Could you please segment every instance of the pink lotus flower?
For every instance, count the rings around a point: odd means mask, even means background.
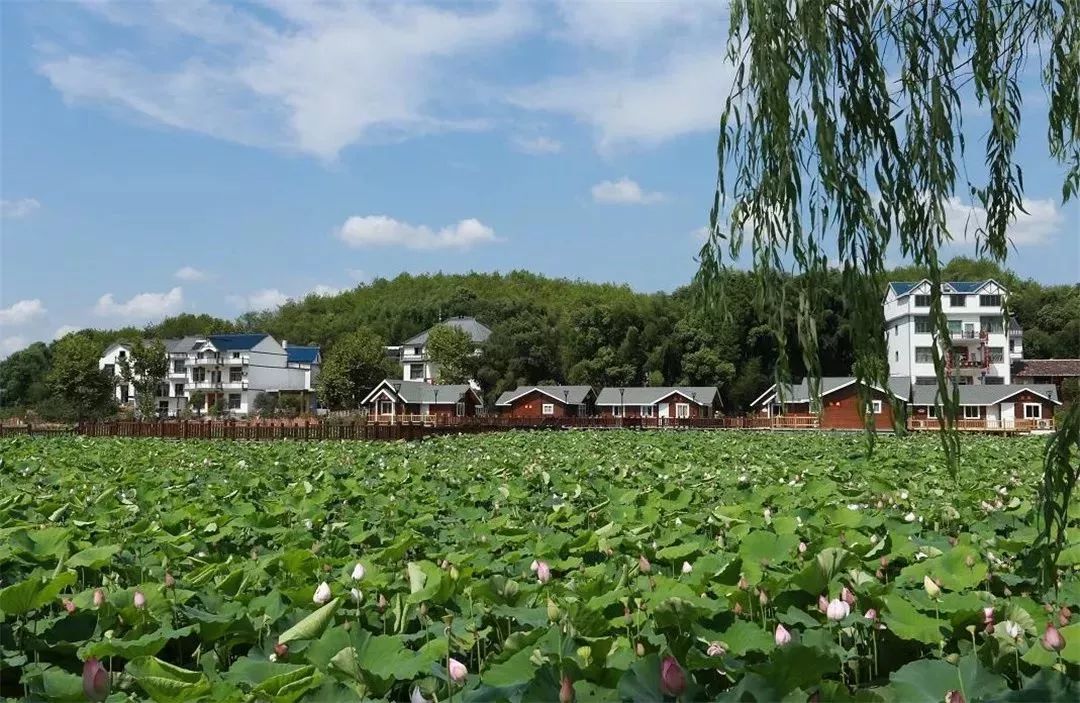
[[[869,621],[873,622],[877,620],[877,613],[876,609],[870,608],[864,614],[864,618]]]
[[[962,692],[958,690],[950,690],[947,694],[945,699],[946,703],[966,703],[966,700]]]
[[[792,638],[791,633],[781,624],[777,624],[774,635],[774,639],[776,646],[781,647],[789,643]]]
[[[551,580],[551,571],[549,565],[544,561],[539,561],[536,573],[539,583],[545,584]]]
[[[647,558],[643,555],[640,555],[638,564],[640,573],[649,573],[651,570],[651,564]]]
[[[133,598],[134,607],[137,609],[144,609],[146,605],[146,598],[141,590],[135,590]]]
[[[709,644],[707,651],[707,655],[711,657],[720,657],[727,653],[723,645],[719,642],[714,641]]]
[[[798,546],[798,550],[799,554],[803,554],[806,552],[808,548],[806,543],[801,541],[800,542]]]
[[[828,603],[826,611],[827,619],[834,621],[838,621],[842,620],[850,614],[850,606],[842,600],[838,599],[834,599]]]
[[[1055,652],[1059,652],[1065,647],[1066,643],[1065,639],[1051,622],[1048,622],[1044,633],[1041,639],[1042,646],[1047,649]]]
[[[737,586],[740,590],[746,590],[749,586],[748,582],[744,576],[740,576]]]
[[[104,604],[106,599],[104,590],[100,588],[96,588],[93,594],[93,604],[95,608],[100,608]]]
[[[661,664],[660,679],[660,689],[663,694],[677,698],[682,694],[686,687],[686,678],[684,672],[675,658],[669,655],[664,658]]]
[[[69,614],[74,614],[76,611],[76,607],[74,603],[71,599],[67,598],[62,598],[62,604],[65,610]]]
[[[856,599],[853,593],[847,586],[842,588],[841,595],[841,599],[850,606],[855,604]]]
[[[453,658],[449,658],[448,663],[448,670],[451,680],[456,683],[460,683],[465,680],[468,674],[468,671],[465,665],[459,661]]]
[[[535,573],[538,569],[539,567],[539,563],[537,560],[533,560],[530,565],[530,570]]]
[[[83,691],[89,701],[103,701],[108,697],[110,688],[109,672],[94,656],[85,661],[82,675]]]
[[[561,680],[559,695],[559,703],[573,703],[575,696],[572,679],[568,676],[564,675]]]
[[[820,595],[818,601],[818,608],[820,612],[824,614],[827,613],[829,602],[825,595]]]
[[[418,686],[412,689],[410,696],[410,703],[432,703],[424,697],[420,690]]]
[[[289,646],[285,643],[276,643],[273,648],[275,656],[279,660],[287,658],[289,651]]]

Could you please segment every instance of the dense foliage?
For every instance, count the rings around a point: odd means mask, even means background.
[[[193,315],[177,316],[145,330],[87,331],[68,336],[87,339],[98,351],[117,339],[178,336],[224,330],[264,331],[295,343],[322,344],[326,365],[343,339],[363,328],[372,331],[378,342],[397,343],[455,314],[475,317],[494,330],[475,371],[489,399],[518,384],[550,381],[610,385],[627,384],[720,383],[726,408],[742,409],[770,383],[779,350],[756,303],[756,285],[748,272],[726,272],[727,315],[715,315],[695,307],[693,288],[653,294],[636,293],[627,287],[550,279],[528,273],[400,276],[392,280],[378,280],[333,297],[311,296],[266,313],[248,314],[234,322]],[[1045,286],[1018,277],[991,264],[958,257],[943,270],[947,278],[968,280],[994,277],[1013,289],[1012,308],[1025,330],[1026,353],[1030,357],[1080,357],[1080,286]],[[0,406],[43,406],[52,417],[71,409],[51,399],[45,379],[60,341],[48,345],[36,344],[0,362]],[[816,327],[824,374],[848,375],[854,360],[849,315],[836,272],[828,285],[826,309]],[[919,280],[926,270],[907,268],[891,271],[884,280]],[[803,370],[793,347],[793,371],[800,376]]]
[[[414,444],[183,443],[153,440],[11,439],[0,442],[0,694],[54,701],[80,699],[85,682],[96,695],[110,687],[114,700],[329,701],[358,699],[504,701],[595,701],[785,700],[940,701],[1027,700],[1076,700],[1080,660],[1080,533],[1073,518],[1056,589],[1043,590],[1028,551],[1037,533],[1034,500],[1043,439],[972,438],[953,481],[942,469],[944,458],[933,437],[883,438],[871,460],[860,436],[611,431],[509,434],[438,439]]]

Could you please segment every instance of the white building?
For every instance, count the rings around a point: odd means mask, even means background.
[[[1011,379],[1010,362],[1022,356],[1022,333],[1017,322],[1006,317],[1007,290],[993,279],[977,282],[943,282],[941,286],[942,308],[948,320],[949,339],[939,345],[939,349],[945,356],[947,374],[959,385],[1010,385]],[[936,338],[930,318],[931,284],[925,279],[915,283],[890,282],[883,301],[890,376],[903,376],[916,385],[931,385],[937,383],[932,353]]]
[[[114,397],[121,406],[134,406],[135,391],[131,384],[123,382],[121,369],[124,361],[130,362],[132,350],[130,344],[126,342],[116,342],[108,346],[99,360],[99,369],[105,372],[107,376],[114,379]]]
[[[433,328],[430,328],[398,345],[387,347],[388,354],[396,354],[402,366],[402,380],[422,381],[430,383],[435,382],[438,377],[438,365],[431,360],[427,347],[427,339]],[[468,334],[475,345],[475,353],[480,354],[482,344],[490,337],[492,331],[473,317],[456,317],[444,321],[439,324],[457,328]]]
[[[167,377],[157,390],[157,409],[161,415],[176,416],[189,405],[193,393],[200,391],[205,399],[202,409],[206,413],[220,400],[223,407],[231,415],[247,415],[253,411],[255,398],[261,393],[278,394],[301,394],[309,408],[313,407],[314,395],[321,359],[319,347],[289,346],[286,342],[278,343],[270,334],[227,334],[164,340],[169,360]],[[120,361],[131,354],[130,344],[117,343],[110,346],[99,361],[99,367],[117,379],[116,398],[123,404],[134,403],[134,389],[120,379]]]

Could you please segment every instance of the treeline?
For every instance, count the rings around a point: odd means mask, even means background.
[[[692,285],[669,293],[640,294],[627,286],[555,279],[518,271],[505,274],[401,275],[391,280],[381,279],[335,296],[309,296],[272,311],[245,314],[233,321],[205,315],[179,315],[143,329],[86,330],[49,344],[37,343],[0,363],[0,400],[5,408],[38,408],[53,416],[64,415],[66,399],[59,396],[55,371],[58,354],[101,352],[112,341],[144,337],[165,338],[225,331],[263,331],[292,343],[322,345],[325,359],[351,333],[364,328],[386,343],[398,343],[450,316],[474,316],[493,331],[475,370],[489,400],[518,384],[555,383],[622,385],[718,384],[728,409],[745,408],[771,381],[778,349],[755,305],[756,283],[751,272],[729,271],[723,314],[697,305]],[[997,279],[1012,290],[1011,309],[1025,330],[1025,355],[1033,358],[1080,357],[1080,286],[1047,286],[1021,279],[991,263],[957,257],[944,268],[947,280]],[[824,375],[849,374],[853,357],[844,301],[833,294],[817,324]],[[880,284],[883,292],[886,280],[919,280],[924,273],[912,267],[892,271]],[[798,350],[790,349],[794,375],[801,375]]]

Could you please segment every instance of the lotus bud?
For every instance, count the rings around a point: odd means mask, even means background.
[[[1004,624],[1004,629],[1007,635],[1014,640],[1018,641],[1023,637],[1024,631],[1022,626],[1015,622],[1007,619]]]
[[[354,587],[350,589],[350,594],[355,603],[359,604],[362,600],[363,596],[361,590]]]
[[[945,703],[966,703],[966,700],[962,692],[958,690],[950,690],[946,696]]]
[[[964,562],[968,569],[972,569],[976,564],[976,560],[974,556],[969,553],[965,558]]]
[[[133,598],[134,607],[137,609],[144,609],[146,605],[146,598],[141,590],[135,590]]]
[[[457,580],[459,577],[459,569],[454,565],[449,566],[449,574],[452,580]]]
[[[842,600],[838,599],[833,599],[828,604],[826,611],[827,619],[834,621],[838,621],[842,620],[850,614],[850,606]]]
[[[850,589],[847,586],[843,586],[841,593],[841,599],[850,606],[855,604],[856,599],[854,595]]]
[[[468,671],[465,665],[459,661],[453,658],[449,658],[448,663],[448,669],[450,677],[454,683],[460,683],[465,680],[468,674]]]
[[[877,621],[877,611],[873,608],[869,608],[864,614],[864,619],[868,620],[872,622]]]
[[[721,657],[725,655],[726,651],[723,645],[719,642],[714,641],[709,644],[707,651],[707,655],[711,657]]]
[[[818,597],[818,607],[819,611],[823,614],[827,612],[829,606],[829,602],[824,594]]]
[[[774,635],[774,639],[776,646],[781,647],[789,643],[792,638],[791,633],[781,624],[777,624]]]
[[[743,613],[743,608],[740,602],[736,602],[733,608],[733,612],[737,617]]]
[[[1065,627],[1070,623],[1072,614],[1070,609],[1066,606],[1062,606],[1058,614],[1058,619],[1060,627]]]
[[[76,610],[76,606],[72,600],[68,598],[62,599],[62,604],[64,608],[68,614],[74,614]]]
[[[770,508],[765,508],[763,511],[763,515],[766,521],[767,521],[771,520],[772,514],[772,512]]]
[[[431,703],[428,699],[424,698],[419,688],[420,687],[414,687],[411,692],[410,697],[410,703]]]
[[[559,619],[560,613],[556,603],[553,599],[549,598],[547,601],[547,616],[550,622],[554,622]],[[626,611],[626,616],[629,617],[629,610]]]
[[[884,571],[880,568],[875,571],[875,577],[879,580],[883,580],[885,577]]]
[[[749,585],[747,579],[741,575],[737,585],[740,590],[746,590]]]
[[[110,689],[109,672],[96,657],[91,657],[84,662],[82,677],[83,691],[88,700],[97,702],[103,701],[108,697]]]
[[[366,571],[362,563],[357,562],[354,567],[351,574],[352,579],[356,581],[362,580],[364,578]]]
[[[903,518],[905,522],[910,523],[914,522],[916,519],[916,515],[912,512],[908,512]]]
[[[428,604],[426,600],[420,604],[419,613],[421,616],[426,617],[428,613]]]
[[[932,600],[937,598],[941,595],[941,590],[937,583],[929,576],[925,574],[923,581],[924,588]]]
[[[1041,640],[1043,647],[1051,651],[1059,652],[1065,647],[1066,643],[1064,638],[1053,624],[1052,622],[1047,622],[1046,628]]]
[[[531,562],[530,566],[530,570],[535,573],[538,570],[539,566],[539,562],[535,559]]]
[[[1043,606],[1044,612],[1048,614],[1053,612],[1054,610],[1054,606],[1049,603],[1044,603]]]
[[[545,584],[551,580],[551,571],[549,565],[544,561],[540,561],[536,571],[537,579],[541,584]]]
[[[446,559],[444,558],[440,563],[440,568],[444,570],[448,570],[450,566],[450,562]]]
[[[330,586],[324,581],[319,584],[313,595],[313,602],[320,605],[325,604],[330,601],[332,594]]]
[[[175,579],[170,572],[166,572],[163,581],[164,585],[166,589],[171,589],[175,588]]]
[[[802,541],[800,541],[798,546],[798,550],[799,554],[805,554],[808,548],[806,543]]]
[[[273,648],[274,654],[277,658],[279,660],[287,658],[289,651],[289,646],[285,643],[276,643]]]
[[[559,693],[559,703],[572,703],[575,699],[575,693],[572,679],[568,676],[564,675],[562,678]]]
[[[758,591],[758,596],[759,604],[763,607],[767,605],[769,601],[767,593],[763,588]]]
[[[664,658],[661,664],[660,677],[660,691],[666,695],[677,698],[682,694],[686,687],[686,677],[684,672],[674,657],[669,655]]]
[[[638,657],[645,657],[645,648],[643,642],[638,642],[635,647],[635,651]]]
[[[691,574],[693,570],[692,565],[688,561],[684,561],[681,568],[682,574],[687,575]]]
[[[984,623],[989,624],[993,624],[994,620],[994,609],[991,605],[983,608],[983,615]]]

